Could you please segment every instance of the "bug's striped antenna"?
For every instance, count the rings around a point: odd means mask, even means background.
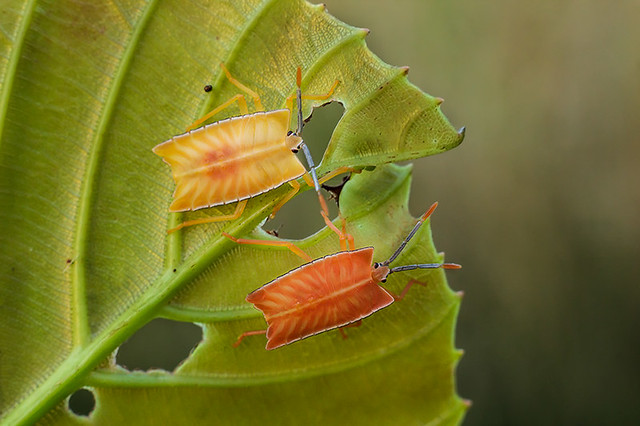
[[[315,190],[318,196],[323,211],[328,215],[328,209],[325,201],[320,192],[320,186],[315,169],[315,165],[310,152],[303,140],[299,146],[302,149],[309,167],[309,172],[312,178]],[[301,136],[303,128],[302,97],[301,90],[301,68],[298,66],[296,78],[297,90],[296,94],[297,102],[297,112],[298,120],[296,134],[297,136]]]
[[[320,187],[315,169],[315,165],[311,156],[311,154],[308,148],[304,142],[301,142],[299,146],[302,149],[309,167],[309,173],[311,174],[314,186],[315,191],[320,195]]]
[[[419,220],[411,231],[408,235],[403,241],[398,248],[392,255],[389,259],[379,265],[383,266],[387,266],[397,258],[397,257],[402,251],[410,240],[415,234],[421,226],[426,220],[435,210],[439,203],[435,201],[423,216]]]
[[[396,259],[399,254],[400,254],[412,237],[413,237],[420,227],[435,210],[438,204],[436,201],[419,220],[411,231],[398,248],[388,260],[378,265],[387,266]],[[439,268],[448,269],[459,269],[463,266],[453,263],[429,263],[427,264],[420,264],[406,265],[389,268],[388,274],[405,271],[419,269],[435,269]]]
[[[461,265],[453,263],[432,263],[428,264],[421,264],[407,265],[390,268],[389,273],[390,274],[395,272],[399,272],[417,269],[435,269],[439,268],[448,269],[461,269],[462,267]]]

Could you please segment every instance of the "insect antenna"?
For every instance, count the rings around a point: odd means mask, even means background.
[[[304,142],[300,142],[300,148],[302,149],[309,167],[309,173],[311,174],[315,190],[320,197],[320,187],[315,169],[315,165],[311,156],[311,154],[308,148]]]
[[[436,201],[419,220],[411,231],[403,241],[398,248],[387,261],[377,264],[377,267],[383,266],[387,266],[396,259],[399,254],[400,254],[407,244],[426,220],[435,210],[438,204]],[[420,264],[406,265],[389,268],[389,274],[397,272],[419,269],[435,269],[439,268],[448,269],[460,269],[461,265],[453,263],[429,263],[427,264]]]
[[[319,198],[323,211],[328,214],[328,210],[326,206],[326,203],[320,192],[320,186],[315,169],[315,165],[310,152],[303,140],[299,146],[303,151],[309,168],[309,172],[312,178],[315,190]],[[298,66],[296,79],[297,87],[296,97],[297,99],[297,113],[298,119],[296,135],[301,137],[304,122],[303,121],[302,105],[301,82],[301,68]]]
[[[421,264],[407,265],[390,268],[389,273],[390,274],[395,272],[399,272],[417,269],[435,269],[439,268],[448,269],[459,269],[463,266],[453,263],[431,263],[429,264]]]
[[[396,259],[399,254],[400,254],[412,237],[413,237],[420,227],[433,212],[436,208],[438,204],[436,201],[419,220],[411,231],[408,235],[402,242],[396,251],[392,255],[389,259],[379,265],[382,266],[387,266]]]

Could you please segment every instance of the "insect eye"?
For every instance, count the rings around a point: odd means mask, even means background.
[[[387,281],[387,279],[385,278],[381,280],[382,283],[386,283]]]
[[[212,90],[212,85],[207,85],[205,86],[204,87],[204,91],[207,92],[213,91]]]
[[[293,148],[290,150],[294,153],[298,153],[299,151],[299,149],[297,148]]]
[[[293,134],[293,131],[289,130],[287,133],[287,136],[289,136]]]
[[[374,264],[374,269],[376,269],[381,265],[377,262],[375,263]]]

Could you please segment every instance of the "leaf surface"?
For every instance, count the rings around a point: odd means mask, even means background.
[[[366,166],[438,153],[456,146],[463,139],[440,112],[438,100],[420,92],[405,79],[405,70],[385,65],[364,46],[364,31],[342,24],[319,7],[295,0],[78,2],[74,1],[8,1],[4,3],[0,23],[0,136],[0,307],[3,320],[0,326],[0,418],[9,424],[34,422],[75,389],[93,381],[100,384],[100,373],[90,373],[131,334],[157,315],[211,315],[216,312],[231,312],[227,319],[245,315],[248,321],[221,321],[206,326],[206,340],[173,377],[226,377],[224,385],[204,389],[181,386],[145,389],[149,412],[159,415],[165,397],[177,398],[183,403],[215,404],[224,407],[227,387],[238,387],[248,368],[267,354],[254,350],[230,352],[225,339],[243,327],[260,322],[241,302],[247,290],[265,283],[251,279],[284,271],[291,259],[287,252],[263,250],[274,258],[273,268],[239,282],[219,265],[244,261],[244,251],[220,236],[220,229],[241,236],[256,228],[288,189],[283,187],[251,200],[243,216],[235,222],[193,228],[167,237],[166,230],[185,218],[231,211],[233,206],[185,215],[166,213],[174,186],[168,168],[150,149],[184,130],[189,123],[238,92],[222,75],[218,64],[224,62],[237,79],[258,92],[266,109],[281,108],[295,89],[295,68],[303,68],[303,91],[324,94],[337,78],[340,82],[333,97],[347,108],[331,139],[320,170],[328,171],[341,165]],[[300,385],[296,373],[276,369],[286,364],[287,348],[269,370],[264,362],[267,387],[251,386],[243,400],[267,404],[258,398],[286,376]],[[118,398],[133,398],[139,386],[98,387],[97,419],[102,407],[118,407]],[[206,308],[190,302],[209,274],[218,274]],[[272,396],[305,393],[280,383]],[[328,250],[329,241],[309,243],[312,254]],[[321,383],[328,371],[321,361],[313,370]],[[344,345],[357,359],[356,337]],[[457,306],[449,294],[450,329]],[[62,405],[47,418],[66,419]],[[231,107],[213,120],[239,113]],[[201,90],[206,82],[214,86],[211,95]],[[375,353],[371,341],[362,353]],[[305,117],[311,113],[312,103],[304,105]],[[317,341],[335,347],[322,336]],[[123,374],[131,380],[137,380],[137,374]],[[197,399],[190,392],[204,391]]]

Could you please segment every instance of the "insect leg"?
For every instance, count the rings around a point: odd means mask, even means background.
[[[256,109],[256,111],[264,111],[264,108],[261,102],[258,94],[241,83],[236,79],[232,77],[230,73],[223,63],[219,64],[225,73],[228,80],[234,85],[246,93],[253,98]]]
[[[399,295],[389,292],[394,298],[397,301],[402,300],[405,296],[411,287],[415,284],[426,286],[426,283],[419,281],[420,280],[411,279],[406,285],[402,291]]]
[[[267,330],[266,329],[264,330],[259,330],[249,331],[245,332],[240,335],[235,343],[233,343],[233,347],[238,347],[244,338],[248,336],[258,335],[262,334],[266,334]]]
[[[319,178],[319,183],[321,184],[327,181],[340,174],[349,172],[354,173],[360,173],[360,170],[357,170],[351,167],[344,166],[336,169]]]
[[[335,89],[339,83],[339,80],[335,80],[334,84],[326,94],[322,95],[313,95],[305,94],[301,96],[301,99],[308,100],[325,100],[331,97],[334,93]],[[296,98],[297,94],[291,94],[286,100],[286,108],[290,110],[292,109],[293,101]]]
[[[325,201],[323,197],[318,193],[319,200],[322,207],[321,214],[324,220],[326,225],[338,235],[340,243],[341,251],[345,251],[349,249],[354,249],[355,247],[354,239],[352,235],[346,233],[346,221],[341,215],[342,225],[342,230],[338,229],[331,221],[328,216],[328,209]]]
[[[322,95],[310,95],[308,94],[302,95],[302,99],[309,100],[325,100],[331,97],[333,94],[336,88],[339,83],[339,80],[335,79],[334,83],[330,89],[326,94]]]
[[[283,206],[285,204],[293,198],[300,189],[300,184],[295,180],[287,182],[292,186],[292,190],[275,206],[272,212],[269,217],[270,219],[274,218],[276,214]]]
[[[245,97],[241,93],[236,95],[217,107],[201,118],[190,125],[186,130],[187,132],[191,130],[200,126],[204,122],[216,114],[229,106],[233,103],[237,101],[242,115],[248,114],[248,109]]]
[[[348,249],[347,240],[350,245],[351,249],[355,248],[354,240],[352,235],[346,233],[346,222],[344,222],[344,218],[342,218],[343,222],[343,231],[339,230],[332,222],[328,216],[329,212],[325,200],[319,192],[317,192],[319,201],[321,206],[321,214],[325,222],[325,224],[339,236],[340,246],[342,251],[346,251]],[[308,185],[311,186],[313,183],[307,173],[303,177]]]
[[[347,241],[353,241],[353,237],[349,235],[344,233],[334,225],[325,212],[321,210],[321,214],[325,222],[325,224],[339,236],[341,251],[347,251],[348,247],[347,245]]]
[[[342,224],[342,233],[346,236],[347,240],[348,250],[355,250],[355,244],[354,237],[346,232],[346,220],[341,214],[340,216]]]
[[[251,244],[255,245],[276,246],[282,246],[286,247],[294,253],[303,259],[307,262],[312,262],[313,260],[308,254],[294,244],[288,241],[275,240],[265,240],[243,239],[239,239],[234,237],[226,232],[221,232],[224,236],[239,244]]]
[[[246,206],[248,200],[245,199],[238,202],[236,206],[236,210],[232,214],[228,215],[216,216],[185,221],[178,226],[167,231],[169,234],[186,227],[195,225],[200,224],[217,222],[233,220],[239,218],[242,214]]]
[[[354,327],[358,327],[362,325],[362,319],[356,321],[346,325],[338,328],[338,330],[340,333],[343,339],[347,339],[348,337],[345,331],[343,330],[346,328]]]

